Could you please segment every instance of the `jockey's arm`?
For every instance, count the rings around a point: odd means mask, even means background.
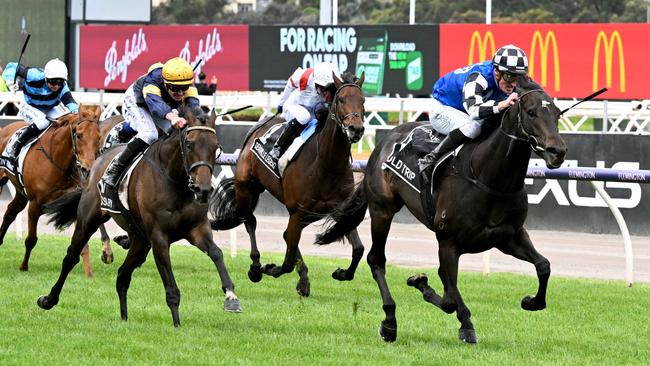
[[[198,98],[198,92],[197,87],[191,86],[187,91],[183,97],[183,105],[190,109],[195,117],[196,116],[203,114],[203,110],[201,108],[200,102]]]
[[[13,84],[16,76],[20,76],[24,81],[27,77],[28,68],[22,65],[15,62],[12,62],[7,64],[3,72],[2,73],[2,77],[5,81],[7,85]]]
[[[278,104],[279,106],[283,106],[293,91],[297,89],[299,86],[300,79],[304,70],[299,67],[294,72],[290,77],[287,82],[283,91],[280,96],[280,100]]]
[[[160,88],[155,84],[147,84],[146,81],[143,90],[143,94],[148,111],[154,116],[163,119],[168,119],[167,114],[171,112],[172,108],[163,100]]]
[[[488,86],[488,82],[482,74],[477,72],[469,75],[463,87],[463,106],[471,118],[477,120],[484,119],[499,113],[499,109],[495,100],[484,100],[484,95]]]
[[[65,83],[62,88],[63,88],[60,95],[60,99],[61,103],[63,103],[71,113],[75,113],[78,111],[79,107],[78,103],[76,102],[71,93],[68,87],[67,83]]]

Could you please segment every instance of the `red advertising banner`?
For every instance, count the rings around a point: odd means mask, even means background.
[[[601,95],[600,99],[650,99],[650,90],[647,86],[648,78],[648,52],[644,45],[650,37],[650,24],[499,24],[495,25],[467,24],[440,24],[440,76],[455,69],[477,62],[490,59],[498,47],[508,44],[515,44],[525,51],[529,59],[529,74],[544,87],[551,96],[562,98],[577,98],[585,96],[603,87],[608,87],[609,91]]]
[[[218,90],[249,90],[249,56],[248,25],[164,26],[110,26],[92,25],[80,27],[80,87],[87,88],[125,90],[154,63],[163,62],[177,56],[184,58],[193,66],[201,59],[201,65],[196,68],[196,76],[202,70],[207,76],[208,83],[213,75],[218,78]]]

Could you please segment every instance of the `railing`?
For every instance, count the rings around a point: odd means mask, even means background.
[[[597,119],[600,127],[597,132],[618,133],[650,134],[650,100],[636,100],[632,101],[591,101],[585,102],[566,112],[561,118],[559,122],[562,129],[571,132],[577,132],[589,121]],[[367,125],[372,132],[372,127],[388,125],[388,117],[385,113],[397,114],[397,120],[398,124],[416,120],[428,112],[430,108],[430,98],[404,98],[368,97],[365,104]],[[219,114],[232,109],[249,105],[262,110],[259,120],[272,115],[279,100],[279,94],[275,92],[219,92],[211,96],[198,96],[202,106],[214,107]],[[121,113],[123,93],[107,93],[101,92],[72,92],[75,99],[82,104],[102,105],[102,119]],[[21,92],[15,93],[0,93],[0,110],[9,103],[18,105],[22,103],[23,97]],[[564,109],[574,104],[578,100],[556,100],[557,107]],[[233,117],[229,115],[219,117],[219,121],[233,121]]]

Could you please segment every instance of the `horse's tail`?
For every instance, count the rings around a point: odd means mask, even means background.
[[[213,218],[210,219],[211,228],[214,230],[226,230],[234,228],[241,224],[245,220],[237,215],[237,207],[234,178],[224,178],[219,183],[211,195],[209,204],[210,208],[210,212]],[[253,207],[257,206],[257,199],[254,203]]]
[[[70,226],[76,220],[78,207],[82,193],[81,190],[76,190],[65,194],[59,198],[44,205],[43,209],[43,213],[51,217],[47,223],[52,223],[58,230],[62,230]]]
[[[347,198],[329,214],[325,224],[326,230],[316,236],[315,244],[321,245],[328,244],[339,240],[344,236],[356,228],[364,219],[368,204],[363,183],[363,181],[356,189],[352,195]]]

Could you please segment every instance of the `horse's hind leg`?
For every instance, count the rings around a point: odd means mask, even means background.
[[[551,270],[550,267],[550,262],[535,249],[526,230],[523,227],[513,238],[503,245],[496,246],[499,250],[514,257],[531,263],[535,266],[539,282],[538,290],[536,296],[525,296],[522,300],[521,307],[526,310],[532,311],[545,309],[546,305],[546,292]]]
[[[101,236],[102,247],[102,251],[101,258],[102,262],[106,264],[110,264],[114,261],[114,257],[112,249],[110,242],[110,238],[108,234],[104,224],[102,224],[99,228]]]
[[[292,272],[296,266],[299,252],[298,250],[298,246],[300,239],[302,230],[305,225],[302,216],[294,214],[290,216],[288,224],[283,236],[287,246],[284,259],[282,266],[278,266],[271,263],[262,266],[262,271],[266,274],[277,278],[283,274]]]
[[[223,257],[223,253],[214,242],[212,238],[212,234],[209,226],[206,225],[190,231],[188,239],[191,243],[209,256],[215,265],[219,274],[222,286],[222,289],[226,295],[224,306],[224,310],[228,312],[243,312],[238,299],[234,291],[234,285],[225,266]]]
[[[332,273],[332,277],[337,280],[342,281],[350,281],[354,279],[354,276],[359,263],[363,256],[364,251],[364,247],[359,237],[357,229],[355,229],[346,235],[346,237],[352,246],[352,257],[350,265],[347,269],[343,269],[339,268]]]
[[[376,282],[379,288],[382,300],[385,317],[380,326],[379,333],[382,339],[387,342],[392,342],[396,340],[397,334],[397,323],[395,315],[396,305],[390,291],[385,277],[386,269],[386,261],[385,250],[386,242],[394,214],[370,204],[369,208],[371,216],[371,227],[372,245],[367,257],[367,262],[370,268],[373,278]]]
[[[118,270],[116,281],[116,290],[119,298],[121,319],[125,321],[128,319],[127,294],[132,277],[133,271],[144,263],[151,248],[147,243],[142,243],[134,237],[131,246],[123,263]]]
[[[3,217],[2,224],[0,227],[0,245],[2,245],[5,236],[8,229],[11,224],[15,220],[17,216],[26,206],[28,202],[29,202],[27,198],[22,195],[18,193],[16,195],[8,205],[8,206]]]
[[[461,324],[459,332],[459,339],[465,342],[474,344],[478,342],[473,324],[470,319],[472,314],[463,301],[460,293],[457,287],[457,277],[459,256],[455,247],[455,243],[451,241],[439,241],[439,255],[440,265],[438,273],[444,286],[444,294],[442,298],[440,308],[444,311],[448,313],[456,312],[457,318]]]
[[[310,295],[310,283],[308,275],[308,268],[300,252],[299,248],[297,248],[297,271],[299,276],[299,280],[296,287],[296,290],[300,296],[307,297]]]

